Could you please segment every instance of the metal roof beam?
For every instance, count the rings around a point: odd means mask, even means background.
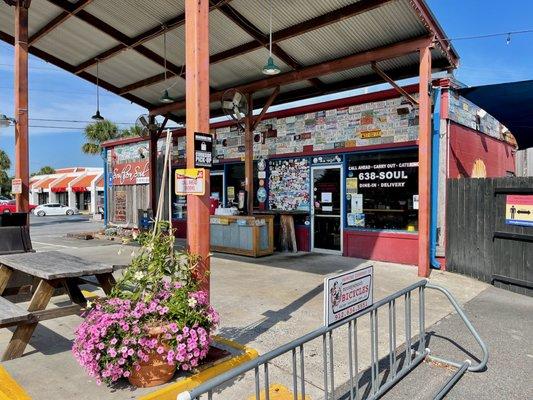
[[[371,66],[374,71],[387,82],[397,91],[404,97],[408,100],[411,105],[418,108],[418,101],[401,87],[390,77],[378,66],[376,62],[371,62]]]
[[[417,14],[419,18],[426,27],[435,37],[435,42],[446,56],[453,68],[457,68],[459,64],[459,56],[448,39],[447,41],[446,34],[427,5],[424,0],[409,0],[410,5]]]
[[[74,74],[75,66],[72,65],[50,54],[35,47],[29,47],[29,53],[45,61]],[[154,105],[142,99],[130,94],[122,95],[122,97],[130,101],[148,109]],[[103,88],[118,95],[120,89],[100,78],[99,81],[99,85]],[[0,40],[1,40],[14,46],[14,37],[4,32],[0,31]],[[77,75],[78,76],[96,85],[96,77],[86,72],[83,72]]]
[[[416,38],[358,53],[302,68],[301,70],[288,72],[235,87],[234,89],[244,93],[248,93],[301,81],[320,76],[334,73],[372,63],[398,57],[415,52],[422,48],[429,46],[432,42],[433,38],[429,35]],[[150,114],[163,114],[185,108],[185,99],[181,100],[167,105],[154,108],[150,110]],[[210,96],[210,102],[215,102],[220,100],[224,90],[213,92]]]
[[[355,3],[313,18],[273,33],[272,38],[273,43],[277,43],[329,25],[355,16],[372,10],[395,0],[361,0]],[[264,46],[255,40],[211,56],[210,62],[215,63],[253,51]]]
[[[269,37],[265,34],[241,14],[232,7],[226,4],[220,7],[219,10],[229,19],[257,41],[262,47],[269,48]],[[272,43],[272,53],[285,63],[295,70],[301,69],[302,65],[286,52],[276,43]],[[313,78],[309,80],[313,85],[318,87],[322,85],[322,83],[318,78]]]
[[[183,25],[185,21],[185,14],[182,13],[169,19],[160,26],[156,26],[130,39],[130,42],[127,47],[136,49],[144,43],[161,35],[165,32]],[[120,44],[97,55],[83,62],[77,66],[77,71],[80,72],[96,64],[96,60],[102,61],[110,58],[122,52],[126,47],[124,44]],[[229,2],[232,0],[219,0],[210,7],[210,10],[216,9]],[[174,75],[178,75],[180,71],[169,70]]]
[[[73,4],[74,6],[71,11],[63,11],[29,38],[28,44],[31,46],[40,39],[63,23],[71,17],[80,11],[94,0],[79,0],[78,2]]]
[[[120,46],[120,51],[131,47],[134,41],[130,37],[86,11],[82,9],[75,14],[76,17],[104,33],[121,43],[113,48],[117,50]],[[165,65],[163,57],[143,46],[141,45],[132,48],[137,52],[161,66]],[[46,0],[51,3],[67,12],[73,12],[76,6],[77,5],[66,0]],[[167,69],[178,75],[183,68],[172,63],[167,62]],[[74,73],[79,74],[92,65],[88,65],[81,69],[76,67]],[[103,61],[102,59],[94,58],[94,64],[98,61]]]
[[[356,3],[311,19],[282,30],[273,33],[272,38],[274,45],[279,42],[331,24],[377,8],[394,0],[361,0]],[[258,29],[255,34],[258,38],[247,31],[255,40],[215,54],[210,57],[210,64],[215,64],[264,47],[268,40]],[[127,93],[134,90],[160,82],[164,80],[164,74],[159,74],[138,81],[122,88],[122,93]],[[296,70],[296,67],[288,62],[284,60]],[[263,35],[263,39],[259,39],[259,35]],[[283,51],[278,44],[277,49]]]

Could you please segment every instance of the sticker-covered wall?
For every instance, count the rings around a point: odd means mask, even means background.
[[[353,148],[363,146],[412,141],[418,139],[418,110],[409,105],[402,97],[392,99],[355,105],[347,107],[325,110],[281,118],[274,118],[263,120],[257,127],[254,133],[254,157],[299,153],[312,146],[312,151],[320,151],[343,148]],[[216,129],[215,163],[225,159],[241,159],[244,155],[244,136],[234,125]]]
[[[453,121],[470,128],[479,131],[497,139],[504,140],[504,132],[506,129],[501,123],[492,116],[476,105],[468,100],[452,92],[450,96],[449,109],[449,118]]]

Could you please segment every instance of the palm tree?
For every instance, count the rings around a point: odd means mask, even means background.
[[[86,126],[84,132],[87,142],[81,146],[84,153],[93,155],[100,154],[101,150],[101,144],[106,141],[120,138],[141,136],[142,132],[141,128],[135,125],[132,126],[123,130],[119,130],[113,122],[105,120],[92,123]]]
[[[54,168],[50,166],[45,166],[40,169],[40,170],[35,172],[30,175],[34,176],[39,175],[44,175],[55,174],[55,172],[56,172]]]
[[[121,137],[135,137],[142,136],[142,130],[139,126],[135,125],[132,125],[132,126],[121,131],[122,134]]]
[[[121,137],[121,134],[116,126],[113,122],[106,120],[98,121],[90,124],[85,127],[84,134],[87,141],[86,143],[82,145],[82,150],[84,154],[98,155],[101,151],[101,145],[103,142]]]
[[[10,191],[10,180],[8,175],[8,171],[11,166],[11,162],[6,152],[0,149],[0,193],[6,193]]]

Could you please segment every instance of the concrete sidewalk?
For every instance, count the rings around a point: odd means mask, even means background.
[[[499,289],[490,287],[464,305],[464,310],[489,348],[489,361],[486,371],[479,373],[466,373],[449,393],[447,399],[475,399],[486,400],[495,399],[518,400],[533,399],[533,298]],[[479,347],[466,329],[462,321],[457,314],[452,314],[431,327],[429,341],[432,353],[460,362],[466,359],[476,360],[480,355]],[[383,399],[431,399],[446,379],[452,374],[452,370],[430,363],[424,363],[386,395]]]
[[[322,324],[323,312],[322,284],[325,276],[369,264],[375,265],[375,300],[380,299],[418,280],[415,267],[309,253],[279,254],[260,259],[215,255],[212,260],[212,302],[221,314],[222,325],[219,334],[264,353],[315,329]],[[80,317],[73,316],[45,322],[38,327],[24,357],[2,364],[5,368],[34,399],[95,399],[133,399],[143,392],[126,387],[109,388],[95,385],[76,363],[70,352],[74,328],[82,321]],[[62,251],[93,260],[125,264],[136,247],[111,245],[100,246],[98,241],[76,245],[71,239]],[[431,279],[451,290],[463,305],[488,287],[483,283],[458,275],[434,271]],[[323,398],[323,386],[321,342],[308,345],[305,350],[306,380],[309,394],[313,400]],[[426,325],[430,326],[448,315],[453,310],[445,298],[428,292]],[[339,333],[335,343],[335,366],[336,380],[341,386],[347,379],[346,336]],[[289,357],[281,357],[272,364],[271,383],[280,383],[290,387],[292,365]],[[242,377],[218,398],[245,399],[254,392],[249,377]],[[360,370],[369,364],[370,349],[368,319],[359,323]],[[383,328],[379,338],[381,356],[388,352],[388,330]],[[4,349],[11,332],[0,329],[0,349]],[[398,327],[403,326],[403,309],[398,306]],[[413,321],[417,321],[417,299],[413,298]],[[399,344],[404,331],[399,328]],[[418,328],[414,322],[413,334]]]

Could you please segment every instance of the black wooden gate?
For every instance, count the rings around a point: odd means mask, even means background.
[[[497,286],[519,293],[533,296],[533,289],[527,287],[533,285],[533,228],[506,224],[505,215],[506,195],[521,194],[533,195],[533,177],[513,178],[477,179],[473,178],[449,179],[447,183],[446,235],[446,264],[448,270],[464,274],[489,283],[493,282]]]

